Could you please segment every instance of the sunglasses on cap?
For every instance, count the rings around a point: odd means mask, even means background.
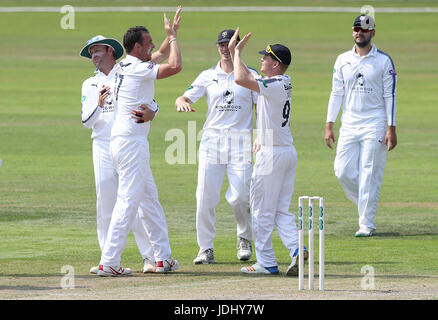
[[[281,59],[279,58],[278,57],[273,51],[274,50],[272,50],[270,45],[268,45],[266,49],[266,52],[270,54],[281,63],[283,63]]]
[[[358,26],[356,26],[352,27],[353,31],[356,32],[362,31],[363,33],[367,33],[371,31],[372,30],[366,29],[364,29]]]

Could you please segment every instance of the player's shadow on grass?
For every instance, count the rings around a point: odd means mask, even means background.
[[[19,274],[10,274],[0,273],[0,277],[38,277],[62,277],[66,275],[64,274],[59,273],[43,274],[25,274],[27,273]]]
[[[388,278],[395,279],[433,279],[437,278],[435,276],[421,275],[414,275],[392,274],[383,274],[379,275],[374,275],[375,278],[390,279]],[[364,274],[327,274],[326,272],[325,277],[327,279],[338,278],[342,279],[353,278],[362,279],[364,276]]]
[[[9,290],[28,291],[48,291],[56,289],[61,289],[60,287],[58,288],[48,287],[30,286],[23,285],[11,286],[6,286],[8,285],[1,286],[0,284],[0,291],[5,290]]]
[[[325,264],[328,265],[360,265],[360,266],[372,264],[379,265],[384,265],[399,264],[399,262],[383,261],[373,261],[372,263],[369,261],[366,262],[362,261],[326,261]],[[307,267],[307,262],[306,265]]]
[[[412,233],[394,232],[378,232],[373,236],[376,237],[406,237],[425,236],[434,236],[438,235],[438,232],[420,233],[410,234]]]

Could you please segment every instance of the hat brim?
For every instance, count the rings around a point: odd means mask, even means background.
[[[226,42],[230,42],[232,40],[230,39],[223,39],[216,41],[216,44],[218,44]],[[237,37],[237,44],[240,40],[240,37]]]
[[[266,55],[270,53],[265,50],[263,50],[258,52],[258,53],[262,55]]]
[[[222,39],[217,41],[216,40],[216,44],[218,44],[226,42],[230,42],[231,39]]]
[[[369,27],[365,29],[365,27],[364,29],[360,23],[357,24],[355,24],[351,27],[355,28],[353,27],[361,27],[362,29],[372,31],[376,29],[373,27]]]
[[[89,49],[91,46],[100,44],[102,45],[106,45],[111,47],[114,49],[115,57],[116,60],[123,56],[124,50],[121,44],[115,39],[108,38],[106,39],[100,40],[89,44],[82,48],[80,55],[81,56],[92,59]]]

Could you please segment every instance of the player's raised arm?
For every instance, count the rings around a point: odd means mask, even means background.
[[[253,75],[246,66],[243,61],[241,57],[241,53],[250,37],[251,37],[251,33],[247,33],[244,37],[234,48],[234,57],[233,61],[234,71],[234,81],[239,85],[254,91],[260,92],[260,90],[256,80]],[[239,28],[237,28],[233,38],[235,37],[237,38]],[[233,39],[229,42],[236,42]]]
[[[177,32],[170,26],[170,21],[164,12],[164,22],[165,28],[169,38],[168,42],[170,47],[170,51],[168,61],[166,64],[161,64],[158,71],[157,79],[161,79],[169,77],[174,75],[178,73],[182,70],[182,58],[177,39]]]
[[[169,42],[171,38],[170,38],[169,34],[168,34],[157,51],[153,53],[151,57],[151,61],[155,63],[161,63],[166,60],[169,56],[170,52],[170,44]],[[175,32],[175,38],[177,35],[177,33],[180,26],[181,17],[180,14],[182,10],[182,6],[178,6],[177,10],[174,17],[172,27]],[[165,23],[165,27],[166,29],[166,25]]]

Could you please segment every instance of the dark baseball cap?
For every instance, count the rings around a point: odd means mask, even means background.
[[[268,54],[273,58],[281,63],[286,64],[284,65],[289,65],[292,59],[290,50],[285,46],[280,44],[275,44],[273,45],[268,45],[266,49],[266,50],[259,51],[259,54],[268,55]]]
[[[353,27],[360,27],[365,30],[374,30],[375,28],[375,23],[374,19],[370,16],[363,14],[355,18],[353,25]]]
[[[215,43],[218,44],[225,42],[229,42],[233,36],[235,32],[235,30],[227,29],[228,30],[224,30],[219,33],[217,42]],[[238,35],[237,40],[238,43],[240,41],[240,37]]]

